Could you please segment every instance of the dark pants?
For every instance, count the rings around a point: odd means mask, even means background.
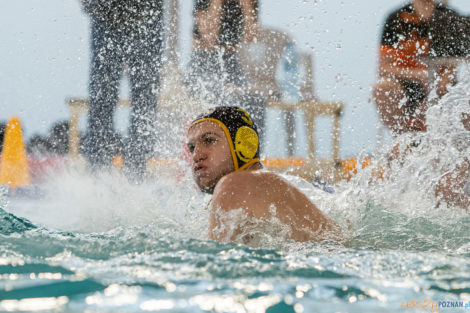
[[[115,151],[115,138],[113,120],[119,93],[119,84],[125,65],[128,67],[130,84],[132,108],[128,140],[125,147],[125,167],[129,173],[139,176],[144,175],[147,158],[151,156],[154,150],[155,140],[155,126],[157,103],[157,95],[159,84],[159,71],[161,67],[161,50],[162,44],[160,23],[147,23],[145,29],[125,30],[106,27],[100,22],[92,21],[92,36],[91,47],[92,55],[90,83],[89,87],[90,97],[90,106],[88,118],[88,133],[85,140],[84,151],[91,165],[95,167],[110,166],[113,155],[120,152]]]
[[[260,140],[260,149],[262,150],[264,145],[265,127],[265,111],[266,97],[260,94],[256,93],[246,93],[242,98],[241,107],[245,109],[249,113],[257,127],[258,133]]]
[[[402,86],[405,91],[407,98],[406,108],[406,112],[408,116],[413,116],[416,110],[419,106],[422,101],[424,101],[427,95],[424,87],[420,83],[411,81],[402,80],[401,82]]]

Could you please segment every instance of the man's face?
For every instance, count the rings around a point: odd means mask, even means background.
[[[220,126],[213,122],[205,121],[197,124],[191,127],[188,132],[188,148],[192,157],[192,168],[193,176],[199,188],[203,191],[208,193],[212,193],[218,181],[224,176],[234,171],[234,167],[230,149],[227,139],[224,132]]]

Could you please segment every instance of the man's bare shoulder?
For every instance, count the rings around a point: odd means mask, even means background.
[[[220,179],[215,188],[214,192],[213,203],[218,206],[229,209],[231,208],[248,207],[253,206],[258,207],[260,203],[264,203],[270,193],[274,192],[272,186],[283,185],[285,184],[285,180],[275,173],[267,171],[242,171],[240,172],[234,172],[227,175]]]
[[[258,189],[262,189],[270,187],[275,184],[285,184],[286,182],[282,177],[275,173],[269,171],[261,170],[256,171],[245,171],[233,172],[223,177],[218,183],[216,187],[215,191],[254,191]]]

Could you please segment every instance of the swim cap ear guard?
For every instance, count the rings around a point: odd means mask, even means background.
[[[249,114],[244,110],[238,107],[232,106],[221,106],[211,109],[210,111],[199,116],[192,122],[191,126],[206,121],[215,122],[224,130],[231,152],[235,171],[244,169],[250,165],[259,162],[259,138],[257,128]]]

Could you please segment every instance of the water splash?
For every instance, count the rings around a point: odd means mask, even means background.
[[[460,82],[455,86],[450,88],[449,93],[429,108],[427,115],[428,132],[411,135],[405,134],[395,137],[390,145],[383,147],[376,157],[373,165],[361,171],[350,182],[337,184],[335,196],[330,203],[337,218],[348,219],[353,231],[351,245],[358,247],[369,246],[379,248],[426,250],[443,249],[449,252],[468,251],[466,244],[470,239],[468,232],[470,221],[467,210],[440,202],[435,193],[436,187],[442,175],[452,170],[470,154],[470,132],[462,125],[462,113],[470,113],[470,72],[467,64],[462,69]],[[383,179],[377,178],[379,172],[383,175]]]
[[[466,211],[447,205],[439,204],[434,191],[437,182],[444,172],[452,169],[457,161],[470,154],[469,147],[461,143],[468,143],[469,133],[463,126],[460,120],[463,112],[469,113],[470,78],[468,67],[462,69],[460,83],[450,89],[449,93],[432,106],[428,113],[428,132],[414,136],[404,135],[396,137],[390,145],[385,147],[375,157],[375,164],[363,170],[349,182],[343,182],[336,185],[334,194],[327,193],[300,179],[290,177],[289,181],[298,187],[322,210],[342,226],[351,246],[399,249],[431,250],[443,248],[447,251],[469,251],[464,242],[470,239],[466,232],[470,222]],[[193,238],[207,240],[208,212],[204,210],[209,199],[197,191],[184,163],[180,162],[177,167],[181,172],[161,173],[141,185],[130,184],[117,170],[103,174],[90,175],[72,167],[52,175],[44,186],[45,197],[42,201],[26,202],[17,201],[7,206],[9,212],[28,218],[36,224],[57,230],[89,233],[104,232],[127,227],[145,227],[149,225],[161,234],[186,239]],[[278,247],[283,240],[275,237],[272,232],[260,232],[261,243]],[[384,180],[374,178],[374,169],[386,167]],[[397,146],[400,158],[390,158],[390,150]],[[408,149],[411,141],[420,142],[416,148]]]
[[[92,233],[107,231],[121,227],[135,227],[154,224],[163,229],[167,229],[171,234],[194,238],[207,237],[207,211],[203,210],[208,200],[198,192],[189,174],[181,176],[181,172],[177,173],[178,168],[169,168],[170,173],[161,172],[161,177],[154,177],[143,184],[137,185],[130,183],[117,169],[106,172],[90,174],[77,167],[66,165],[60,172],[55,171],[42,187],[44,197],[33,201],[25,199],[13,199],[7,209],[16,215],[28,217],[37,224],[50,229],[65,231]]]

